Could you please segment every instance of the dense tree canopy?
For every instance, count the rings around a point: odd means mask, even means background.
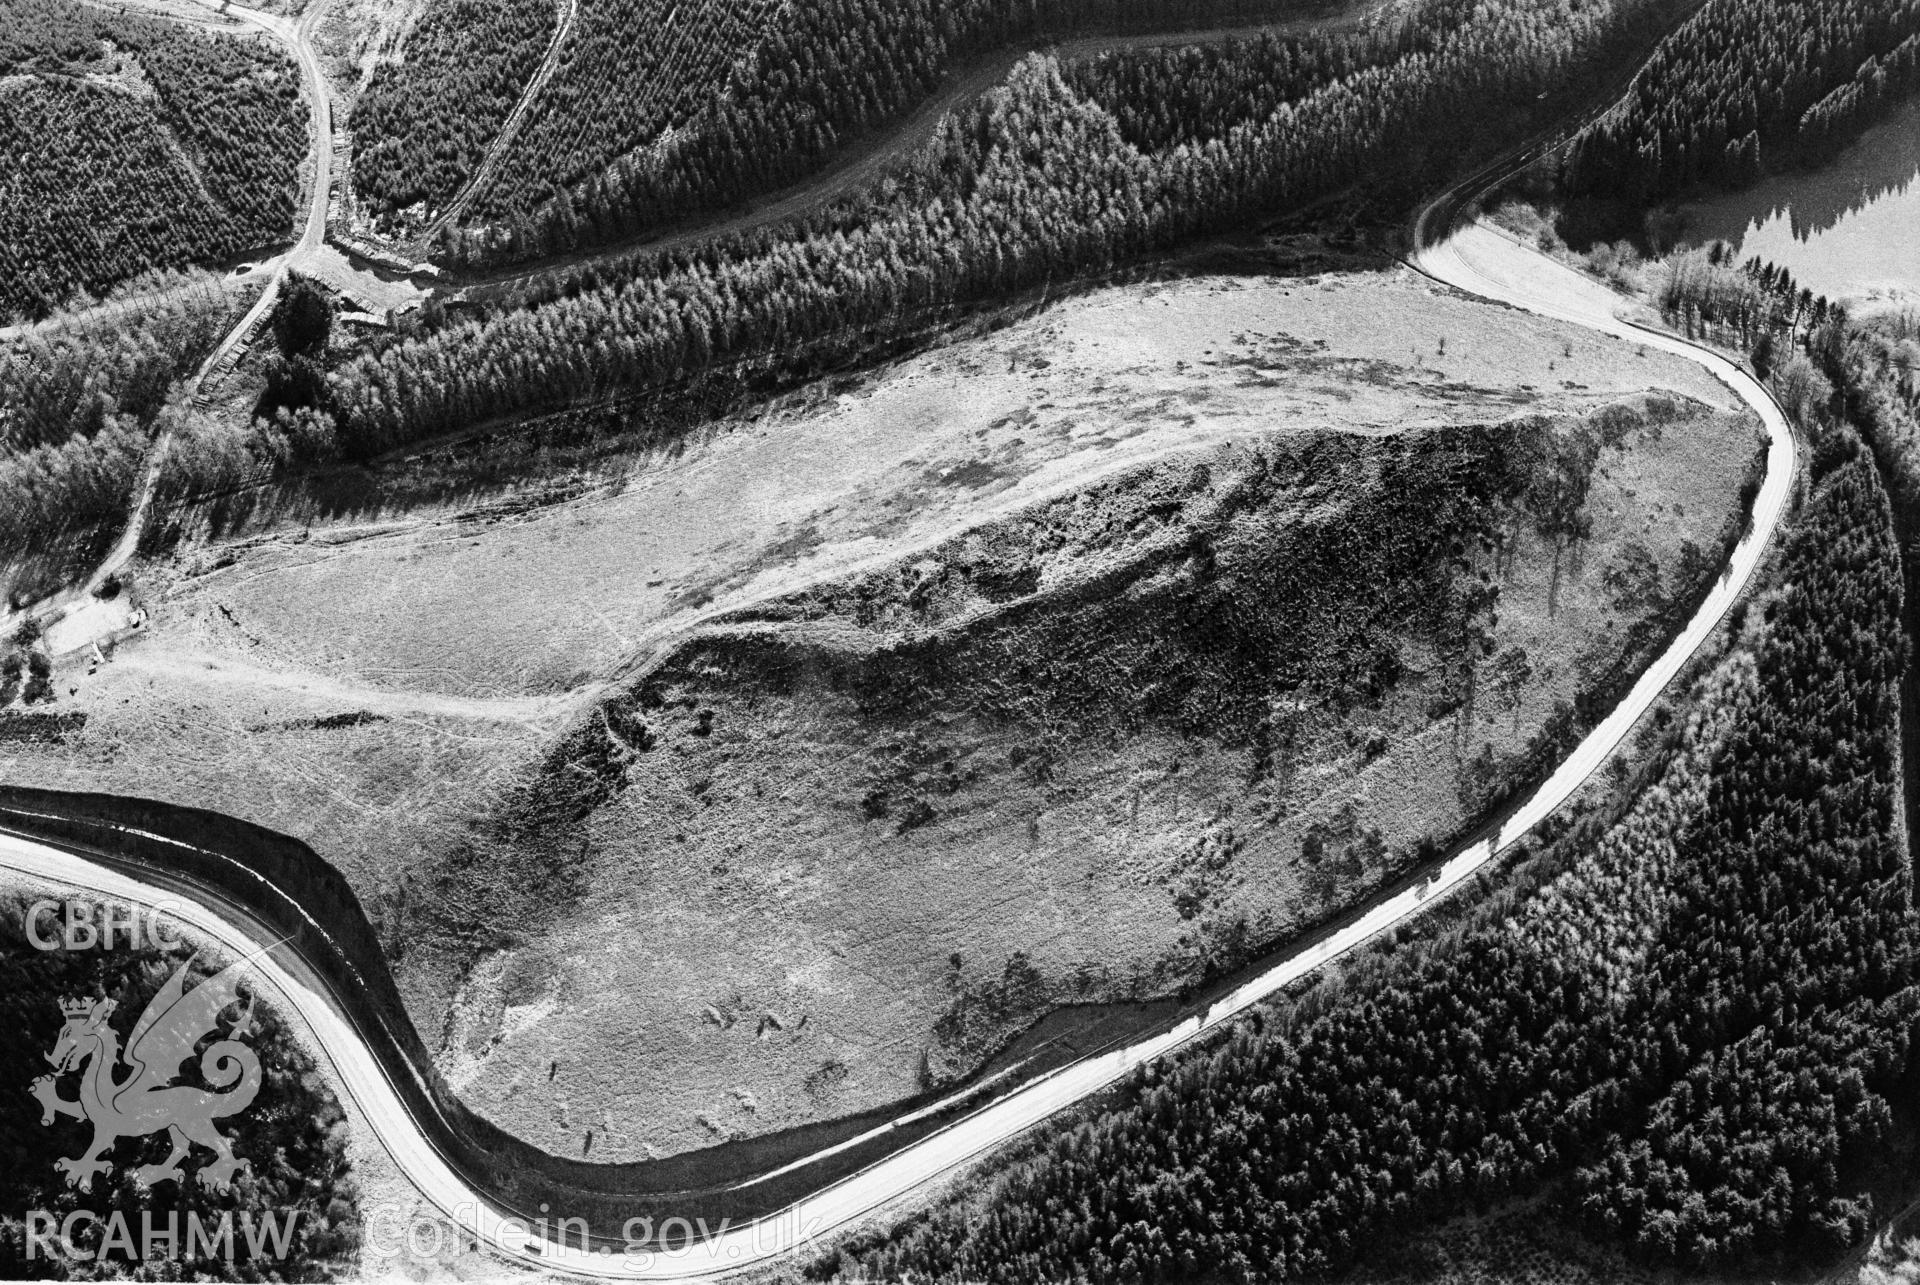
[[[149,420],[159,409],[171,385],[190,371],[235,320],[235,295],[214,280],[171,280],[151,297],[64,324],[50,324],[25,336],[19,343],[0,348],[0,456],[94,433],[117,413]]]
[[[555,11],[551,0],[450,0],[429,6],[407,34],[398,56],[379,65],[354,105],[351,122],[355,140],[352,178],[356,192],[376,213],[386,214],[418,204],[444,205],[471,176],[531,78],[555,30]]]
[[[579,0],[574,29],[554,74],[531,104],[526,126],[512,141],[488,188],[476,194],[475,215],[481,223],[506,226],[513,246],[559,244],[559,234],[545,229],[562,225],[581,191],[617,161],[658,141],[664,132],[686,126],[704,104],[712,104],[732,89],[727,68],[769,33],[815,5],[776,5],[766,0]],[[836,92],[832,82],[820,79],[812,92]],[[530,231],[537,221],[543,231],[537,236]]]
[[[999,1171],[983,1195],[962,1198],[856,1254],[859,1271],[937,1279],[1128,1278],[1294,1278],[1337,1270],[1364,1255],[1370,1237],[1525,1192],[1547,1192],[1551,1212],[1651,1263],[1713,1272],[1828,1259],[1863,1240],[1875,1216],[1864,1175],[1892,1144],[1891,1093],[1910,1093],[1909,1043],[1920,1008],[1920,926],[1911,903],[1911,856],[1903,847],[1899,714],[1914,622],[1899,546],[1920,530],[1920,324],[1901,316],[1858,325],[1771,263],[1734,265],[1719,246],[1675,261],[1659,299],[1669,319],[1715,341],[1766,344],[1774,389],[1814,443],[1811,498],[1788,535],[1769,589],[1732,619],[1732,648],[1697,688],[1673,759],[1604,836],[1574,830],[1541,873],[1475,911],[1461,927],[1376,957],[1330,1001],[1248,1024],[1230,1041],[1139,1078],[1114,1105],[1053,1133]]]
[[[246,297],[208,278],[156,280],[152,295],[61,322],[50,322],[15,345],[0,347],[0,546],[12,559],[43,549],[76,544],[72,532],[117,519],[124,512],[138,475],[151,427],[176,389],[236,321]]]
[[[32,0],[17,31],[10,7],[0,63],[27,78],[0,91],[0,155],[10,159],[0,177],[0,313],[45,314],[80,291],[100,292],[145,270],[219,261],[290,236],[307,124],[295,67],[281,52],[263,43],[63,0]],[[116,84],[75,74],[118,78]]]
[[[1620,106],[1582,134],[1566,166],[1566,183],[1573,194],[1600,193],[1637,203],[1707,184],[1749,181],[1775,163],[1824,154],[1834,141],[1861,128],[1884,102],[1920,87],[1920,0],[1713,0],[1657,49]]]
[[[762,0],[713,0],[693,6],[662,0],[589,0],[583,6],[581,34],[562,71],[540,96],[534,120],[478,207],[476,229],[450,240],[455,258],[474,260],[520,257],[652,230],[689,214],[723,207],[805,177],[849,140],[893,121],[935,92],[946,79],[989,50],[1073,31],[1200,27],[1223,22],[1297,16],[1314,8],[1303,0],[831,0],[775,7]],[[674,15],[661,42],[634,42],[625,34]]]

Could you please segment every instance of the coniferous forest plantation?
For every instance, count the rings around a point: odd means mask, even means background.
[[[11,159],[0,202],[0,314],[43,315],[82,292],[101,293],[144,272],[218,262],[283,239],[299,196],[297,168],[307,124],[292,63],[272,47],[64,0],[13,0],[0,41],[0,151]]]
[[[407,337],[335,371],[330,387],[339,443],[344,450],[378,450],[447,429],[475,408],[554,405],[619,389],[643,389],[711,366],[788,350],[797,342],[919,308],[1039,285],[1054,275],[1105,270],[1276,202],[1306,204],[1375,174],[1390,185],[1425,143],[1423,128],[1472,102],[1528,102],[1644,13],[1641,6],[1570,2],[1549,6],[1440,3],[1415,34],[1249,42],[1231,47],[1202,70],[1219,88],[1182,103],[1170,86],[1192,83],[1177,54],[1144,53],[1137,71],[1115,56],[1078,72],[1036,57],[1015,69],[1006,86],[943,122],[939,134],[889,185],[834,206],[797,225],[655,260],[645,255],[561,276],[537,304]],[[1146,78],[1136,98],[1191,112],[1130,135],[1100,94],[1133,74]],[[1061,140],[1048,155],[1029,155],[1026,140],[1036,134]]]
[[[21,1279],[684,1279],[801,1282],[1915,1282],[1920,1254],[1920,0],[0,0],[0,948],[17,1035],[0,1092],[0,1275]],[[286,1217],[286,1241],[141,1238],[154,1219]]]

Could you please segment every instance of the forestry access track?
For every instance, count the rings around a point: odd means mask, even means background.
[[[536,100],[558,66],[560,55],[570,37],[578,15],[578,0],[562,0],[562,8],[552,37],[539,65],[528,81],[505,122],[488,145],[481,162],[445,209],[409,243],[416,252],[425,253],[440,232],[460,217],[475,198],[489,184],[509,146],[524,124]]]

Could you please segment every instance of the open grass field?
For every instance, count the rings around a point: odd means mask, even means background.
[[[855,382],[812,389],[689,439],[615,479],[547,478],[487,503],[287,524],[140,568],[137,591],[154,614],[149,636],[124,643],[109,664],[68,663],[51,712],[85,719],[8,728],[0,770],[20,784],[102,789],[219,809],[303,837],[351,878],[382,923],[416,1021],[482,1111],[563,1155],[665,1154],[883,1103],[968,1070],[1024,1022],[1060,1001],[1168,994],[1210,962],[1318,913],[1418,844],[1459,828],[1483,785],[1481,746],[1498,756],[1536,736],[1558,701],[1631,650],[1641,624],[1683,589],[1688,543],[1713,559],[1754,446],[1730,396],[1684,363],[1456,297],[1410,275],[1218,277],[1103,291]],[[1379,702],[1302,711],[1283,789],[1251,739],[1282,707],[1222,711],[1212,722],[1142,714],[1147,689],[1113,685],[1038,757],[1035,726],[1000,715],[985,697],[993,631],[1074,621],[1076,577],[1110,574],[1142,603],[1192,603],[1186,526],[1239,578],[1226,597],[1286,597],[1261,579],[1263,543],[1367,527],[1393,492],[1371,483],[1459,431],[1524,417],[1530,425],[1468,434],[1492,451],[1501,440],[1584,444],[1584,535],[1555,547],[1535,531],[1539,499],[1489,497],[1460,521],[1510,533],[1499,558],[1469,540],[1463,566],[1410,566],[1368,625],[1401,672]],[[660,738],[619,792],[551,829],[576,847],[515,849],[511,824],[532,785],[602,728],[635,745],[637,718]],[[1453,706],[1460,667],[1439,665],[1420,587],[1500,584],[1497,624],[1483,606],[1457,619],[1492,632],[1479,696]],[[984,524],[1032,565],[974,585],[956,615],[919,620],[902,573],[968,562],[964,531]],[[921,636],[951,671],[918,674],[924,706],[861,702],[834,675]],[[1249,543],[1221,498],[1254,485],[1255,460],[1306,459],[1289,484],[1248,503]],[[803,634],[820,665],[776,682],[754,630]],[[1200,641],[1167,662],[1202,697],[1233,669]],[[551,913],[518,861],[567,882]],[[1105,535],[1060,517],[1105,504],[1118,523]],[[1131,537],[1121,517],[1187,497]],[[727,633],[687,642],[688,630],[737,614]],[[885,600],[894,615],[862,620],[849,604]],[[449,936],[448,918],[497,926]]]

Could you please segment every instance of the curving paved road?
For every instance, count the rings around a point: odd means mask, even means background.
[[[1787,507],[1796,461],[1790,430],[1782,412],[1760,384],[1725,358],[1674,337],[1641,329],[1613,315],[1620,301],[1604,288],[1479,224],[1421,250],[1418,269],[1459,289],[1694,360],[1723,381],[1758,413],[1770,437],[1767,472],[1748,533],[1736,548],[1726,572],[1688,625],[1621,702],[1537,791],[1490,836],[1454,855],[1426,881],[1393,895],[1165,1032],[1026,1081],[921,1140],[765,1219],[725,1230],[698,1245],[673,1252],[616,1254],[538,1240],[505,1207],[461,1178],[418,1126],[358,1032],[351,1003],[331,992],[311,966],[288,945],[272,949],[259,966],[265,986],[308,1024],[321,1051],[399,1168],[430,1202],[477,1239],[531,1265],[597,1279],[696,1280],[720,1277],[803,1247],[1019,1135],[1048,1117],[1109,1087],[1143,1063],[1165,1056],[1344,953],[1409,919],[1481,870],[1567,799],[1602,766],[1748,587]],[[166,888],[108,870],[67,852],[0,833],[0,868],[144,905],[164,904],[183,923],[239,954],[252,954],[275,936],[235,907],[212,901],[182,903]]]

